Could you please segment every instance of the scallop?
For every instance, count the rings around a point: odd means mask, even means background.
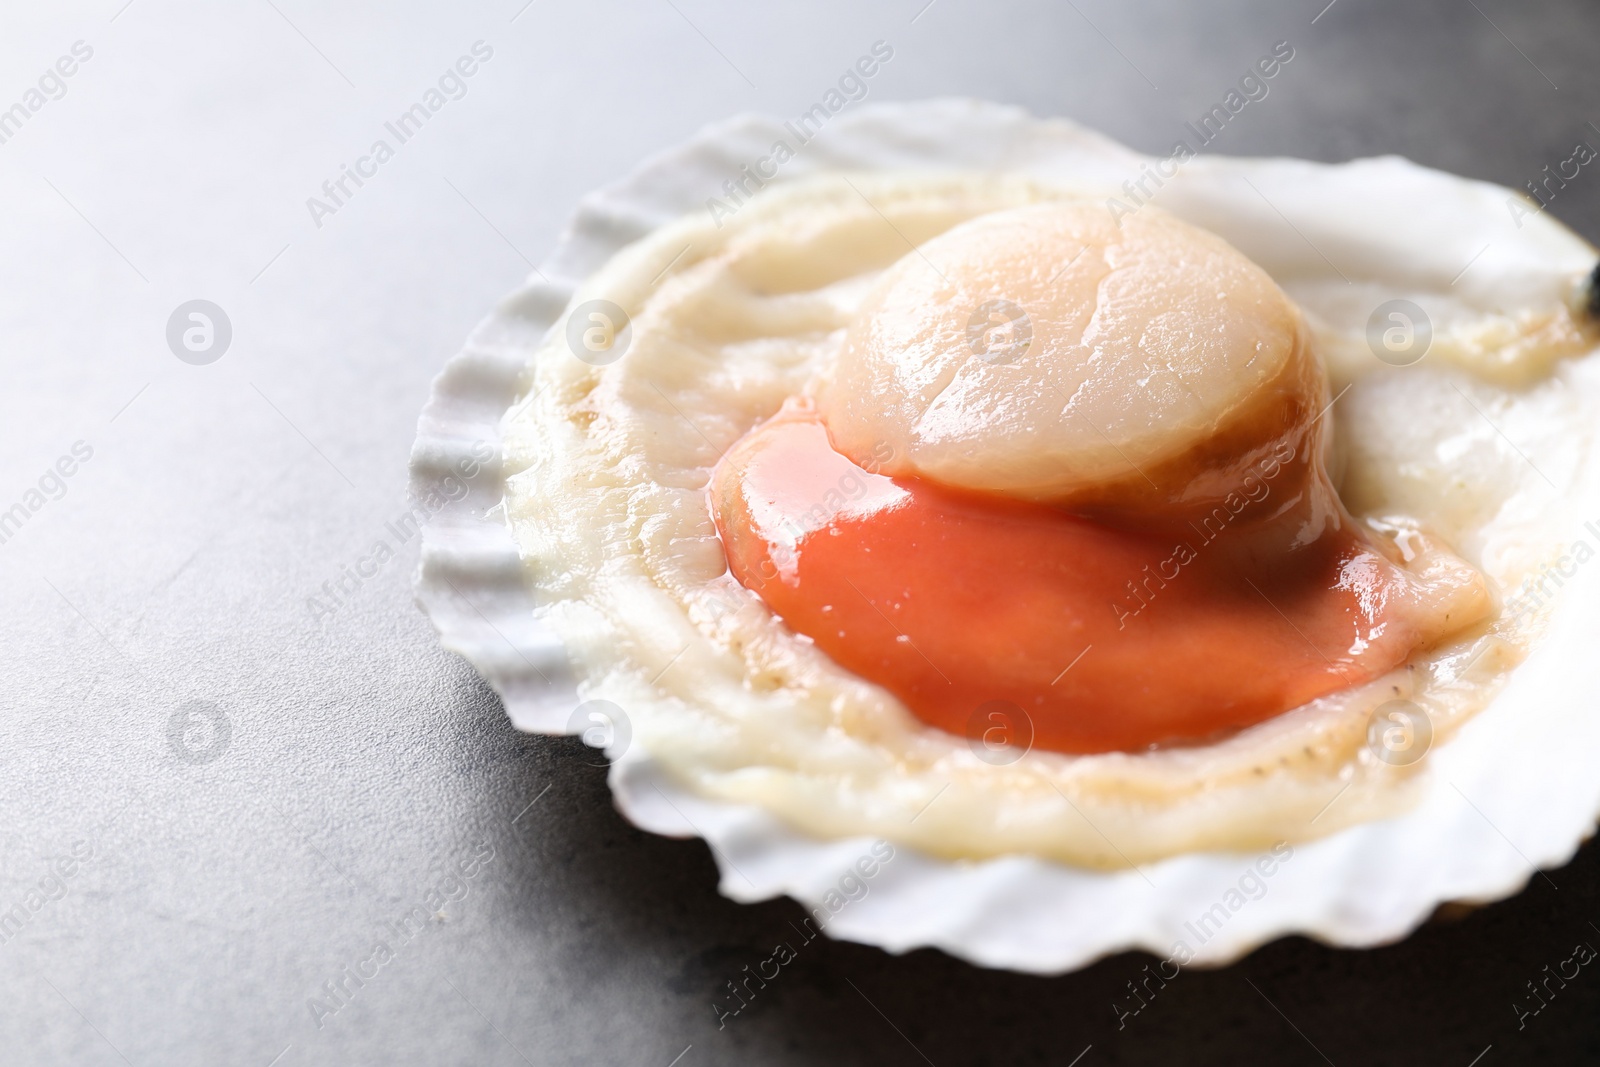
[[[1489,900],[1517,891],[1534,867],[1563,863],[1593,826],[1600,794],[1586,770],[1600,754],[1593,686],[1573,667],[1600,627],[1600,568],[1586,568],[1598,545],[1600,362],[1590,310],[1595,250],[1509,191],[1384,158],[1340,165],[1212,157],[1187,160],[1150,203],[1128,202],[1122,183],[1152,162],[1084,129],[994,106],[944,102],[866,107],[840,118],[765,191],[714,217],[692,195],[737,146],[783,137],[781,124],[754,119],[712,130],[593,200],[545,275],[583,279],[571,289],[541,283],[489,322],[466,363],[438,386],[429,456],[503,412],[505,519],[450,509],[436,519],[420,593],[454,647],[466,649],[525,729],[578,733],[574,709],[606,701],[618,805],[642,827],[711,840],[728,894],[747,901],[787,893],[822,911],[829,932],[899,950],[932,944],[986,965],[1054,973],[1135,945],[1183,961],[1223,962],[1288,931],[1355,946],[1393,940],[1448,900]],[[835,661],[729,573],[706,494],[719,461],[788,403],[824,413],[838,452],[885,483],[826,476],[805,488],[819,533],[915,480],[1135,523],[1226,495],[1240,457],[1298,431],[1338,514],[1437,598],[1417,601],[1443,623],[1395,668],[1223,736],[1135,751],[1001,750],[922,722],[890,691]],[[873,895],[839,912],[828,901],[841,872],[874,855]],[[570,342],[569,316],[602,314],[619,329],[603,358]],[[463,580],[498,591],[490,629],[456,606]],[[476,373],[489,352],[528,371],[517,393]],[[1274,887],[1260,903],[1228,905],[1246,869]],[[509,572],[482,552],[497,537],[523,561]],[[1191,920],[1221,907],[1226,921],[1197,940]],[[631,245],[618,219],[653,220]]]
[[[1100,201],[1068,200],[997,211],[972,219],[926,242],[887,269],[857,312],[820,400],[835,442],[844,453],[863,460],[884,444],[892,455],[883,472],[921,475],[947,484],[1064,504],[1119,482],[1177,497],[1203,473],[1182,460],[1230,429],[1259,430],[1286,403],[1319,411],[1327,399],[1298,311],[1272,278],[1221,239],[1153,208],[1121,220]]]

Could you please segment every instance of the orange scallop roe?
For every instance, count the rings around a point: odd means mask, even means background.
[[[1319,463],[1304,457],[1315,437],[1291,437],[1254,463],[1252,506],[1187,525],[1185,533],[1115,525],[1050,505],[870,471],[834,449],[827,428],[809,407],[792,405],[737,443],[714,472],[710,502],[733,576],[842,667],[887,689],[926,724],[975,739],[1003,720],[1010,741],[1068,753],[1094,753],[1210,739],[1383,674],[1438,635],[1415,578],[1361,532],[1337,504]],[[1300,514],[1319,495],[1336,502],[1314,537],[1281,537],[1281,499]],[[995,707],[1012,709],[1001,721],[992,718]]]

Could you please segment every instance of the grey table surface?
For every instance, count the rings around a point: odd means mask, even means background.
[[[1576,1063],[1600,1060],[1600,976],[1586,971],[1520,1027],[1512,1004],[1577,942],[1600,943],[1595,849],[1504,902],[1374,951],[1338,951],[1291,937],[1221,971],[1185,973],[1120,1029],[1111,1005],[1150,958],[1128,954],[1057,979],[984,971],[930,950],[897,957],[864,946],[818,942],[723,1030],[710,1007],[727,980],[766,955],[801,911],[788,900],[747,907],[720,898],[706,847],[638,833],[613,811],[602,771],[577,741],[518,735],[471,667],[442,649],[412,600],[415,539],[322,612],[308,602],[365,554],[405,505],[407,453],[430,380],[480,317],[544,255],[579,196],[709,122],[738,111],[803,112],[877,39],[895,48],[868,99],[971,95],[1076,118],[1146,151],[1162,150],[1278,40],[1296,57],[1210,150],[1334,160],[1389,152],[1517,187],[1600,137],[1600,7],[1496,0],[992,3],[966,0],[740,5],[715,0],[387,2],[115,0],[29,4],[8,0],[0,24],[0,110],[0,510],[23,506],[1,544],[0,1064],[726,1064]],[[479,41],[491,52],[420,132],[328,213],[306,204]],[[173,311],[197,298],[220,306],[232,328],[228,348],[205,366],[176,359],[166,335]],[[1600,237],[1600,170],[1585,168],[1550,209],[1590,239]],[[394,927],[418,905],[432,917],[420,930]]]

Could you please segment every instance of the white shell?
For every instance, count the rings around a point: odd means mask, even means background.
[[[1024,856],[952,863],[901,849],[871,882],[871,892],[832,916],[827,933],[899,952],[931,945],[978,964],[1041,973],[1063,972],[1131,947],[1166,956],[1181,939],[1199,964],[1224,964],[1279,936],[1300,933],[1337,946],[1370,946],[1402,938],[1446,901],[1489,902],[1517,893],[1537,870],[1567,863],[1600,814],[1600,675],[1591,665],[1600,632],[1600,566],[1570,580],[1552,630],[1495,701],[1430,756],[1421,802],[1402,816],[1302,844],[1268,881],[1265,895],[1240,909],[1200,945],[1188,926],[1239,884],[1253,854],[1195,853],[1119,872],[1088,871]],[[1542,214],[1514,229],[1503,204],[1511,191],[1434,172],[1392,157],[1339,165],[1205,156],[1185,164],[1185,182],[1161,206],[1215,229],[1252,256],[1251,220],[1221,207],[1223,186],[1249,180],[1261,192],[1260,225],[1291,223],[1307,238],[1305,256],[1330,254],[1349,267],[1402,250],[1417,260],[1415,284],[1479,307],[1550,298],[1594,252]],[[435,381],[412,455],[412,491],[434,490],[475,444],[498,447],[500,420],[515,399],[531,354],[583,278],[651,229],[704,206],[704,197],[782,135],[779,120],[752,116],[722,122],[583,200],[570,228],[534,280],[500,304]],[[512,536],[500,517],[501,482],[491,464],[464,496],[441,509],[427,526],[417,596],[448,648],[465,656],[499,693],[518,729],[563,734],[578,700],[560,640],[536,618]],[[786,179],[826,170],[941,169],[1017,170],[1115,187],[1150,160],[1075,125],[980,101],[948,100],[863,107],[838,116],[783,172]],[[723,894],[742,902],[788,895],[814,907],[871,840],[818,841],[798,834],[761,809],[702,799],[675,786],[637,742],[612,764],[610,782],[619,808],[636,825],[659,834],[704,837],[718,860]],[[1579,513],[1600,519],[1593,448],[1580,492]],[[1363,233],[1388,233],[1391,242],[1342,243],[1340,219],[1360,216]],[[1486,282],[1448,276],[1476,255]],[[1521,292],[1504,291],[1507,274],[1524,280]],[[1293,264],[1262,264],[1291,275]]]

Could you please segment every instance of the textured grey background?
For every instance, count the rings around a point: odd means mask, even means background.
[[[801,912],[788,901],[743,907],[721,899],[704,845],[646,837],[620,820],[586,748],[512,732],[491,692],[438,642],[410,600],[414,541],[321,619],[306,600],[366,552],[404,505],[406,455],[430,379],[479,318],[542,257],[578,196],[706,123],[742,109],[798,114],[879,38],[896,54],[870,85],[873,100],[965,93],[1077,118],[1145,150],[1162,149],[1279,39],[1297,56],[1211,149],[1332,159],[1387,152],[1518,186],[1586,140],[1600,147],[1600,9],[1570,2],[1336,0],[1035,4],[959,0],[740,5],[719,0],[389,2],[110,0],[42,5],[6,0],[0,22],[0,108],[10,107],[78,39],[95,54],[0,152],[0,510],[16,502],[78,440],[94,454],[1,550],[0,911],[20,905],[27,922],[0,933],[0,1062],[23,1064],[537,1064],[1044,1063],[1129,1063],[1581,1063],[1600,1057],[1600,974],[1587,969],[1519,1032],[1511,1003],[1583,939],[1600,946],[1594,848],[1517,898],[1374,952],[1335,951],[1290,938],[1224,971],[1185,973],[1120,1032],[1110,1005],[1148,958],[1127,955],[1057,980],[981,971],[929,950],[898,958],[862,946],[816,943],[720,1033],[710,1006],[725,981],[767,955]],[[304,203],[479,38],[495,50],[468,88],[319,229]],[[233,321],[232,348],[209,367],[180,363],[163,340],[171,310],[194,297],[216,301]],[[494,854],[410,941],[384,930],[448,879],[447,866],[487,845]],[[396,956],[319,1028],[307,1002],[386,937]],[[1552,209],[1591,239],[1600,236],[1600,170],[1586,167]],[[193,700],[216,705],[231,725],[225,750],[205,763],[179,757],[216,741],[198,726],[172,740],[173,715]],[[50,873],[75,848],[92,854],[58,889]]]

